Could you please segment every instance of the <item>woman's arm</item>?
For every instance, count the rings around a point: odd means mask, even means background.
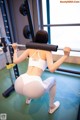
[[[53,59],[52,54],[48,53],[47,56],[46,54],[48,67],[50,71],[50,72],[54,72],[64,61],[68,58],[70,52],[70,48],[69,47],[65,47],[64,50],[64,56],[63,56],[58,60],[54,63],[53,64]]]
[[[29,50],[25,50],[18,58],[17,53],[17,45],[18,44],[14,43],[12,45],[14,51],[13,58],[13,63],[17,64],[21,62],[27,58],[29,54]]]

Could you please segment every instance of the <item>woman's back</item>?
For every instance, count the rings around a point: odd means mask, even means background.
[[[27,73],[30,75],[34,75],[41,76],[42,72],[46,69],[47,65],[46,56],[46,51],[42,50],[31,49],[27,50],[29,51],[29,61]]]

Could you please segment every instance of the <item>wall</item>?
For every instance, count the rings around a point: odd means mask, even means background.
[[[66,60],[65,62],[67,63],[71,63],[78,64],[80,65],[80,57],[69,56]],[[60,55],[59,55],[53,54],[53,58],[55,62],[57,60],[62,56]]]
[[[26,44],[26,40],[27,41],[29,40],[27,39],[23,36],[23,29],[25,25],[29,25],[28,24],[27,16],[24,16],[20,14],[19,9],[20,5],[22,4],[24,0],[7,0],[10,13],[12,23],[14,35],[17,42],[22,44]],[[37,11],[37,4],[36,0],[34,0],[34,3],[33,0],[29,0],[30,10],[33,24],[34,30],[34,32],[37,28],[38,30],[38,26]]]
[[[20,6],[23,2],[23,0],[8,0],[8,4],[10,11],[9,9],[11,16],[10,14],[13,24],[12,22],[13,26],[13,30],[16,35],[15,38],[17,42],[23,44],[21,43],[25,44],[26,42],[26,40],[23,35],[23,29],[26,24],[28,24],[27,17],[20,14],[19,9]]]

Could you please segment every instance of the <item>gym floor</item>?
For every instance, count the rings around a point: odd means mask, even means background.
[[[55,101],[58,100],[59,100],[61,104],[59,109],[53,114],[52,115],[48,114],[48,107],[49,97],[47,93],[42,96],[42,97],[37,99],[33,99],[30,105],[26,105],[25,103],[26,97],[22,96],[18,94],[14,91],[8,98],[4,98],[2,95],[3,92],[11,86],[11,79],[9,73],[9,72],[5,67],[4,69],[0,70],[0,118],[3,113],[7,115],[7,119],[8,120],[77,120],[78,109],[80,101],[80,81],[80,77],[79,75],[75,75],[67,73],[66,74],[61,72],[50,73],[47,69],[42,76],[43,80],[47,78],[49,76],[54,76],[56,78],[57,84],[57,88],[56,92]],[[26,71],[26,65],[27,65],[26,61],[25,61],[18,65],[20,75]],[[79,65],[69,64],[65,64],[61,66],[64,68],[64,67],[80,71],[80,67]],[[15,81],[13,70],[11,70],[12,76],[13,81]],[[0,119],[1,120],[3,120],[4,119]],[[4,120],[7,120],[5,118]]]

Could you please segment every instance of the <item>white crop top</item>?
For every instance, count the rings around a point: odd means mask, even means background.
[[[37,67],[43,70],[44,71],[45,70],[47,66],[47,62],[44,60],[40,58],[40,56],[39,51],[37,51],[29,58],[29,66],[32,66]],[[31,57],[37,52],[38,52],[38,55],[39,59],[37,60],[36,60],[33,58]]]

